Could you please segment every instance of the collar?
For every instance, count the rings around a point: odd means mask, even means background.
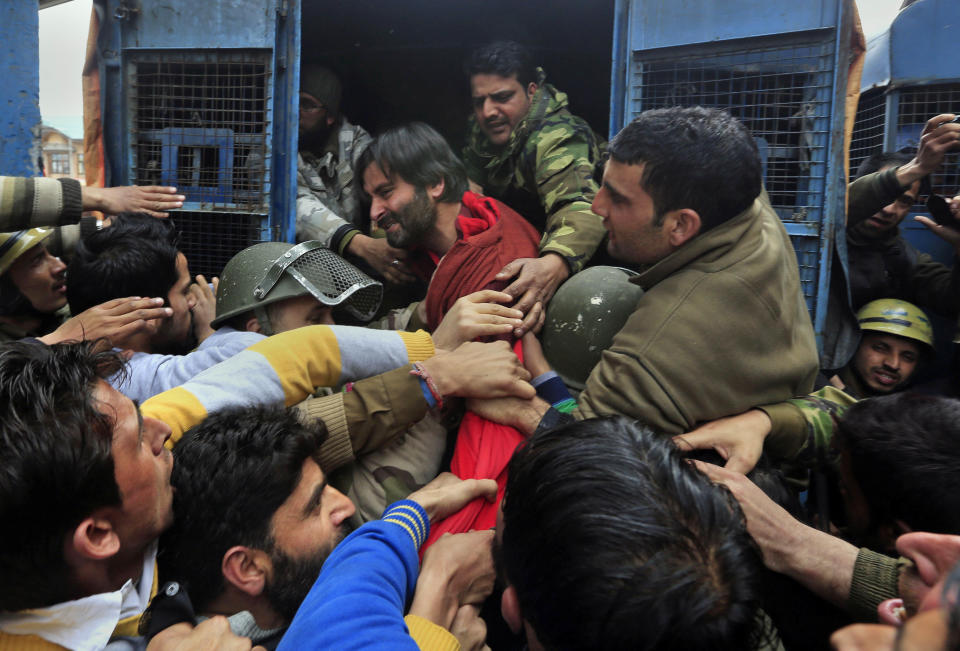
[[[43,608],[30,609],[11,613],[0,613],[0,630],[11,635],[34,635],[61,646],[79,651],[103,649],[114,635],[136,635],[136,627],[120,626],[128,623],[120,621],[140,617],[156,590],[156,566],[157,544],[156,540],[145,552],[142,573],[137,582],[129,580],[119,589],[113,592],[93,595]]]
[[[766,237],[781,237],[779,233],[764,233],[768,229],[784,229],[769,203],[766,191],[763,191],[748,209],[725,222],[699,235],[630,280],[647,290],[668,277],[694,263],[698,263],[707,272],[718,271],[735,263],[755,252],[755,246],[738,246],[745,238],[755,238],[757,246]]]

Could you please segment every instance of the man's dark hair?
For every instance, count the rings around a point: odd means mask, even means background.
[[[761,164],[756,144],[743,124],[724,111],[700,106],[688,108],[671,108],[651,110],[642,113],[615,136],[608,146],[609,158],[627,165],[644,165],[641,186],[652,199],[658,224],[668,211],[686,208],[696,211],[700,217],[703,232],[721,224],[747,209],[762,191]]]
[[[761,553],[747,533],[741,509],[728,491],[716,486],[682,458],[670,439],[624,417],[588,420],[536,434],[511,459],[503,508],[502,540],[495,550],[497,564],[516,591],[522,613],[547,649],[749,649],[755,644]]]
[[[448,203],[459,202],[468,188],[467,176],[465,166],[452,150],[446,140],[433,127],[421,122],[414,122],[389,129],[378,135],[362,153],[357,163],[357,173],[361,176],[370,164],[376,163],[389,179],[395,175],[421,190],[444,181],[444,189],[437,201]]]
[[[78,243],[75,254],[67,269],[67,299],[72,313],[77,314],[89,308],[113,299],[133,296],[165,298],[178,279],[177,266],[178,240],[174,226],[167,220],[160,220],[141,214],[121,214],[111,227],[92,233]]]
[[[112,415],[99,412],[93,394],[98,380],[122,369],[123,362],[113,351],[97,352],[97,341],[47,346],[37,342],[21,341],[0,345],[0,457],[3,469],[0,476],[0,574],[3,578],[3,588],[0,592],[0,612],[47,606],[76,598],[73,581],[64,556],[64,545],[73,528],[97,509],[122,503],[111,454],[113,434]]]
[[[898,167],[910,162],[913,158],[913,154],[904,152],[888,152],[880,151],[872,154],[862,161],[858,167],[855,176],[857,179],[880,170],[887,167]]]
[[[200,424],[186,432],[174,450],[175,461],[171,477],[174,493],[174,525],[162,536],[160,561],[163,574],[184,583],[199,613],[226,589],[220,565],[224,555],[231,546],[242,545],[270,552],[274,546],[270,519],[294,491],[300,480],[303,462],[310,457],[317,461],[319,449],[327,435],[322,421],[301,422],[295,410],[263,406],[230,409],[209,416]],[[307,590],[315,579],[307,576]]]
[[[509,78],[515,75],[520,85],[525,89],[531,83],[537,81],[536,69],[532,62],[532,58],[527,48],[515,41],[496,41],[485,45],[473,51],[471,55],[464,65],[465,74],[469,77],[480,74],[489,74]]]
[[[912,393],[899,393],[857,402],[848,409],[838,423],[837,436],[842,449],[850,458],[852,475],[860,488],[870,509],[872,525],[891,524],[898,520],[904,522],[911,530],[960,535],[960,400],[950,398]]]

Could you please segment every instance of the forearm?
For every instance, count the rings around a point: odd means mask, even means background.
[[[200,422],[210,412],[234,405],[257,404],[296,404],[312,394],[316,386],[332,386],[389,370],[432,356],[434,352],[428,333],[383,332],[344,326],[309,326],[270,337],[197,375],[185,385],[160,394],[144,403],[142,411],[167,423],[173,430],[171,441],[175,443],[186,429]]]
[[[901,184],[897,176],[897,169],[892,168],[863,176],[851,183],[848,187],[848,194],[847,227],[849,228],[871,216],[896,199],[910,184]]]
[[[64,225],[77,223],[80,219],[83,207],[82,198],[82,187],[78,181],[71,179],[32,178],[0,176],[0,232],[10,232],[35,227]]]
[[[601,218],[590,210],[590,203],[585,200],[580,200],[567,205],[553,213],[548,214],[544,233],[539,250],[540,254],[554,253],[559,255],[566,261],[571,274],[578,272],[593,255],[606,234]]]
[[[296,406],[304,418],[322,420],[328,429],[328,437],[320,450],[321,466],[330,472],[359,457],[381,449],[393,441],[426,415],[428,408],[417,378],[408,374],[411,367],[407,365],[380,375],[357,381],[348,392],[304,400]]]
[[[765,563],[769,568],[789,576],[823,599],[841,608],[847,607],[859,549],[839,538],[797,522],[797,527],[793,530],[760,543]]]

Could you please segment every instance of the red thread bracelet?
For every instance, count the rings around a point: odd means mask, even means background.
[[[436,402],[436,408],[442,409],[444,404],[443,397],[433,379],[422,364],[419,362],[413,362],[414,368],[409,373],[422,379],[425,383],[432,396]]]

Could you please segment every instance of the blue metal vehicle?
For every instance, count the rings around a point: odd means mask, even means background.
[[[38,162],[40,155],[40,135],[41,119],[39,105],[39,23],[36,2],[9,2],[0,7],[0,40],[2,44],[4,98],[0,103],[0,174],[15,176],[32,176],[38,173]]]
[[[802,287],[820,344],[825,321],[834,239],[842,227],[845,193],[841,162],[843,158],[843,103],[846,84],[851,5],[841,0],[819,0],[802,3],[785,3],[754,0],[669,2],[665,1],[623,0],[617,6],[610,128],[614,133],[641,110],[679,105],[703,105],[724,108],[743,121],[755,136],[764,163],[765,185],[772,203],[792,237],[800,267]]]
[[[897,151],[906,148],[916,148],[923,126],[929,118],[942,113],[960,113],[960,4],[954,0],[919,0],[899,13],[888,30],[870,40],[861,85],[861,94],[850,152],[851,174],[869,154],[880,150]],[[920,224],[913,221],[911,215],[901,224],[905,237],[920,250],[930,253],[940,261],[950,265],[954,255],[951,247]],[[932,180],[933,190],[944,196],[951,197],[960,192],[960,153],[950,154]],[[913,214],[925,214],[925,207],[917,205]]]
[[[586,118],[597,130],[615,134],[636,112],[655,107],[701,104],[728,109],[752,129],[763,157],[767,190],[796,245],[805,296],[819,334],[823,327],[834,237],[842,220],[845,186],[837,161],[842,160],[842,110],[852,0],[814,0],[802,3],[785,0],[644,0],[552,1],[466,0],[440,5],[431,0],[345,2],[322,0],[301,4],[299,0],[95,0],[103,15],[99,45],[108,184],[172,183],[184,190],[189,201],[177,219],[185,233],[184,247],[194,270],[214,274],[236,250],[260,239],[293,239],[299,61],[318,61],[335,70],[344,81],[343,113],[373,132],[392,122],[417,118],[433,124],[454,143],[462,141],[469,109],[467,84],[460,65],[473,48],[491,40],[508,38],[525,42],[548,73],[548,80],[570,95],[572,111]]]
[[[192,271],[216,275],[233,254],[256,241],[291,238],[289,218],[295,200],[300,7],[298,0],[209,0],[202,2],[146,0],[94,0],[104,16],[98,42],[100,64],[107,185],[148,184],[176,185],[188,200],[176,216]]]

